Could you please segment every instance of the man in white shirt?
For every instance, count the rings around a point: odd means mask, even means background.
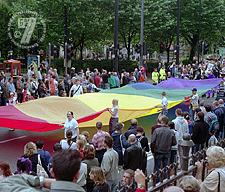
[[[72,98],[72,95],[74,98],[74,96],[83,94],[83,88],[81,84],[80,85],[80,80],[77,79],[75,82],[75,83],[71,88],[69,94]]]
[[[72,137],[72,141],[76,142],[77,135],[78,137],[79,135],[79,130],[78,123],[75,119],[73,115],[73,112],[69,111],[67,114],[67,119],[64,125],[64,130],[65,128],[64,133],[66,139],[66,134],[67,130],[71,130],[73,134]]]

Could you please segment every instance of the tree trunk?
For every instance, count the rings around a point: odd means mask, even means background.
[[[189,61],[192,62],[193,62],[193,59],[196,53],[198,43],[199,39],[199,35],[195,34],[195,36],[194,34],[192,39],[191,37],[191,44],[190,45],[191,47]]]
[[[170,60],[170,47],[168,48],[166,48],[167,58],[167,64],[169,64]]]
[[[80,45],[80,60],[83,60],[83,56],[84,42],[84,35],[83,33],[81,38]]]
[[[128,59],[127,57],[128,62],[130,60],[130,56],[131,52],[130,53],[131,43],[131,38],[128,38],[127,47],[127,53]]]

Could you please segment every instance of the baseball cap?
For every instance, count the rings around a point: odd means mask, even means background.
[[[197,89],[195,88],[193,88],[192,91],[197,91]]]

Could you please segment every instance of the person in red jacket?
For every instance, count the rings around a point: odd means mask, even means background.
[[[95,84],[97,88],[100,88],[101,80],[100,73],[99,72],[95,75],[94,80],[94,84]]]

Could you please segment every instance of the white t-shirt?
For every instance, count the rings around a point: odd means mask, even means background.
[[[83,93],[83,89],[81,85],[77,85],[75,84],[71,87],[70,92],[73,91],[73,96],[78,95],[84,94]]]
[[[64,132],[64,136],[66,139],[66,134],[67,130],[71,130],[73,134],[72,138],[75,138],[77,136],[78,128],[78,123],[74,118],[70,121],[67,119],[64,125],[64,130],[65,128]]]
[[[199,98],[198,94],[196,94],[192,96],[191,99],[192,108],[194,109],[198,108],[199,104]]]
[[[66,139],[62,139],[60,142],[60,144],[63,150],[65,150],[69,149],[73,150],[77,149],[77,146],[75,142],[73,142],[69,145]]]
[[[118,111],[119,111],[118,106],[113,106],[111,110],[113,114],[112,113],[112,118],[119,118]]]
[[[54,79],[54,82],[55,90],[58,90],[58,81]]]
[[[167,109],[168,103],[168,101],[166,97],[163,97],[162,100],[162,108]]]

